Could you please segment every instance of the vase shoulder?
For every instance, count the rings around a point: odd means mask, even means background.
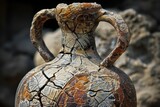
[[[52,61],[48,63],[39,66],[32,70],[27,74],[26,75],[21,82],[17,91],[17,102],[17,107],[26,106],[53,106],[72,107],[76,105],[83,106],[91,106],[89,107],[104,106],[107,104],[109,105],[106,107],[111,107],[114,105],[120,103],[117,101],[129,100],[132,94],[133,88],[132,84],[130,84],[130,80],[127,75],[122,72],[122,71],[115,67],[114,66],[109,68],[101,67],[83,56],[78,56],[80,55],[71,58],[69,54],[65,54],[67,55],[59,55]],[[126,107],[132,104],[131,102],[127,105],[123,107]],[[125,92],[129,93],[128,96],[125,96]]]

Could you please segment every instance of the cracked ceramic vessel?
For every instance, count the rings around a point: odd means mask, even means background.
[[[46,62],[46,63],[35,68],[26,74],[26,75],[22,80],[17,90],[16,97],[15,106],[18,107],[136,107],[136,94],[134,86],[129,78],[124,72],[117,68],[113,65],[120,55],[125,51],[128,46],[130,38],[129,31],[126,24],[120,16],[112,12],[102,9],[101,5],[94,3],[74,3],[69,5],[65,4],[59,4],[56,8],[50,9],[44,9],[40,11],[34,16],[31,28],[31,40],[34,46],[36,47],[40,54]],[[100,21],[104,21],[110,23],[117,30],[118,34],[117,44],[114,50],[103,60],[99,56],[96,51],[94,38],[93,33],[95,29]],[[62,42],[62,48],[58,55],[54,57],[47,48],[41,36],[42,29],[43,25],[47,20],[55,17],[63,33]]]

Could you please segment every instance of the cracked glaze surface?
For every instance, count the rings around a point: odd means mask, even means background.
[[[127,75],[117,68],[112,65],[120,55],[124,52],[127,47],[129,42],[128,31],[123,21],[120,16],[108,12],[103,10],[99,4],[93,3],[74,3],[70,5],[63,4],[59,4],[55,9],[46,9],[42,10],[35,15],[32,23],[31,32],[31,38],[32,42],[37,49],[40,53],[47,63],[39,66],[28,72],[19,85],[18,89],[17,89],[15,105],[17,107],[82,107],[136,107],[136,96],[134,87],[131,81]],[[119,42],[117,46],[106,59],[102,60],[97,53],[95,46],[94,37],[91,35],[97,26],[99,21],[106,21],[112,24],[119,33],[120,33]],[[41,37],[41,32],[44,22],[49,19],[55,17],[63,33],[62,43],[62,47],[63,47],[59,53],[55,58],[49,51],[46,47]]]

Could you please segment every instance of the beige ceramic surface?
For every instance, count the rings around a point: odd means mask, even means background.
[[[128,46],[130,38],[130,35],[127,26],[123,20],[120,16],[111,12],[102,9],[101,5],[94,3],[74,3],[69,5],[65,4],[59,4],[56,8],[50,9],[45,9],[40,11],[35,15],[32,23],[31,32],[31,38],[32,42],[39,52],[40,54],[47,63],[39,66],[28,72],[19,85],[18,89],[17,89],[15,105],[17,107],[136,107],[136,93],[133,85],[130,79],[124,72],[113,66],[114,63],[125,50]],[[117,42],[117,46],[103,61],[99,56],[96,51],[94,38],[93,33],[95,29],[100,21],[104,21],[109,23],[114,26],[118,33],[119,34]],[[63,34],[62,41],[62,48],[58,55],[59,56],[54,57],[46,47],[42,39],[41,34],[43,25],[47,20],[55,17],[61,29]]]

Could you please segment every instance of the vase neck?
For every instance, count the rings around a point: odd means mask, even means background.
[[[56,7],[56,19],[62,31],[63,35],[62,40],[62,44],[63,48],[61,52],[81,55],[89,57],[97,57],[98,55],[96,50],[94,37],[93,34],[99,22],[97,19],[102,15],[103,15],[103,13],[98,11],[101,9],[101,6],[94,3],[93,4],[89,3],[85,3],[81,5],[76,4],[68,5],[61,4]]]
[[[73,32],[66,33],[66,32],[62,30],[63,35],[62,40],[62,47],[63,47],[61,51],[61,52],[65,53],[72,54],[82,55],[86,57],[94,56],[97,57],[97,56],[99,57],[98,53],[97,52],[95,44],[95,40],[92,32],[83,34],[77,34]]]

